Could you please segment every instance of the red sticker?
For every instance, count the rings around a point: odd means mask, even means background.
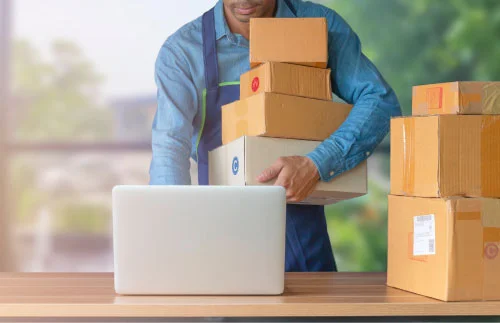
[[[256,77],[252,80],[252,91],[255,92],[258,90],[260,83],[259,79],[260,78]]]
[[[485,257],[489,259],[494,259],[498,256],[499,250],[498,246],[494,243],[490,243],[486,245],[484,251]]]

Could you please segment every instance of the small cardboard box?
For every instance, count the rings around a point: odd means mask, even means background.
[[[240,80],[240,99],[244,99],[253,95],[265,92],[269,92],[311,98],[323,100],[332,101],[332,93],[330,75],[330,69],[323,69],[284,63],[268,62],[253,69],[241,75]]]
[[[391,194],[396,195],[427,197],[444,197],[455,196],[500,198],[500,116],[470,115],[441,115],[416,117],[396,118],[391,120],[391,154],[390,158],[391,168]]]
[[[484,198],[425,198],[389,196],[387,285],[445,301],[461,301],[500,300],[500,200]]]
[[[474,115],[487,114],[500,114],[500,82],[452,82],[446,83],[416,86],[413,89],[412,111],[413,115],[454,114]]]
[[[352,109],[352,105],[327,101],[273,93],[261,93],[232,103],[222,107],[222,141],[224,145],[242,136],[259,136],[294,139],[313,140],[321,141],[329,137],[345,120]]]
[[[258,137],[242,137],[226,145],[209,152],[209,179],[210,185],[234,185],[238,186],[253,185],[272,185],[275,180],[265,184],[260,183],[256,179],[265,169],[269,167],[280,157],[295,156],[303,156],[315,149],[322,142],[300,140],[282,139]],[[326,205],[367,194],[367,164],[364,162],[353,169],[337,177],[330,182],[319,182],[315,190],[309,198],[300,204]]]
[[[325,18],[256,18],[250,20],[250,43],[249,50],[250,66],[254,67],[262,63],[269,62],[283,62],[322,68],[326,68],[328,60],[328,40],[327,23]]]

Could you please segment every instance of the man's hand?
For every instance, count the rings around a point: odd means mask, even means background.
[[[275,186],[283,186],[286,190],[287,201],[296,203],[304,200],[313,192],[320,178],[318,171],[312,160],[307,157],[294,156],[292,157],[280,157],[275,163],[260,174],[257,179],[259,182],[264,183],[276,178]]]

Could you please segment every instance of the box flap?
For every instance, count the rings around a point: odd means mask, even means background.
[[[439,159],[440,163],[439,167],[440,177],[440,196],[462,195],[463,196],[480,195],[481,187],[480,179],[481,175],[480,165],[481,161],[480,147],[481,129],[480,124],[481,120],[481,116],[452,116],[448,115],[439,117],[439,144],[440,155]]]
[[[482,103],[483,109],[482,114],[500,114],[500,82],[491,82],[484,85],[482,91]]]
[[[244,100],[239,100],[222,107],[222,140],[223,144],[228,144],[233,140],[241,137],[245,135],[259,135],[266,132],[265,115],[265,109],[266,93],[263,93],[254,95]]]
[[[270,92],[317,99],[323,100],[332,101],[332,93],[330,76],[331,72],[330,69],[323,69],[312,67],[283,63],[272,62],[269,71],[270,75],[269,79],[270,83],[268,90]]]
[[[484,227],[500,228],[500,199],[483,199],[482,212],[482,223]]]
[[[346,119],[352,109],[352,105],[327,101],[298,97],[287,95],[268,93],[266,104],[266,129],[265,136],[270,137],[275,137],[306,140],[323,140],[329,137]]]
[[[438,160],[438,125],[439,125],[437,117],[431,116],[423,117],[415,117],[393,118],[391,121],[391,151],[390,160],[391,168],[390,172],[391,182],[391,194],[396,195],[404,195],[411,196],[416,194],[430,196],[439,196],[438,173],[439,173]]]
[[[456,214],[455,237],[456,243],[451,258],[453,266],[454,300],[500,300],[500,279],[498,275],[500,271],[500,258],[498,252],[500,245],[500,200],[485,198],[464,198],[456,201]]]
[[[446,300],[448,287],[447,263],[449,248],[449,237],[446,231],[448,219],[449,206],[446,200],[431,198],[420,198],[389,195],[388,200],[389,213],[388,224],[388,253],[387,284],[392,287],[399,288],[430,297]],[[426,224],[423,229],[432,228],[427,232],[417,231],[417,224]]]
[[[254,18],[250,20],[250,41],[249,56],[251,68],[265,62],[285,62],[322,68],[326,68],[328,60],[328,43],[327,24],[325,18]]]
[[[480,196],[489,197],[500,197],[500,119],[500,115],[496,115],[494,116],[481,116],[480,125],[481,136],[479,141],[480,145],[475,144],[480,147],[480,157],[481,159],[479,167],[481,172],[480,177],[481,187]]]

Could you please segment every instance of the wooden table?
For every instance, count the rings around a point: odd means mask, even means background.
[[[0,320],[11,321],[15,319],[45,318],[71,320],[86,319],[102,319],[153,318],[161,320],[184,317],[196,318],[221,317],[250,320],[254,318],[280,319],[298,317],[303,321],[308,318],[327,318],[332,321],[336,318],[361,317],[364,322],[370,318],[385,317],[382,321],[389,321],[388,317],[470,316],[500,316],[500,302],[445,303],[385,286],[386,276],[381,273],[297,273],[287,274],[285,295],[279,296],[207,296],[203,297],[195,296],[119,296],[114,293],[113,284],[113,275],[109,273],[58,274],[54,273],[0,273]]]

